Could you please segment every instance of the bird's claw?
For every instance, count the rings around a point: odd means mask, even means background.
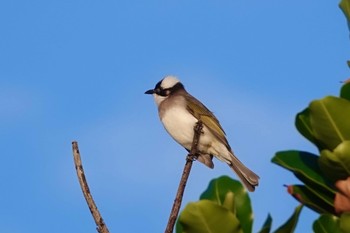
[[[199,131],[199,134],[203,134],[204,133],[202,129],[203,129],[203,126],[201,121],[199,120],[194,126],[194,131],[198,133]]]
[[[188,154],[186,159],[188,160],[195,161],[197,160],[199,155],[197,154],[192,155],[194,154]]]

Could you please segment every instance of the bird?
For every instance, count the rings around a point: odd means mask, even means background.
[[[213,113],[202,103],[186,91],[185,87],[176,76],[170,75],[166,76],[156,84],[154,89],[148,90],[144,93],[153,95],[156,104],[158,108],[158,115],[163,125],[166,130],[176,142],[183,146],[187,151],[191,150],[194,133],[194,125],[200,120],[203,126],[202,133],[200,136],[198,146],[198,155],[197,160],[210,168],[214,168],[213,157],[223,162],[227,163],[230,168],[236,173],[245,186],[250,192],[254,191],[256,186],[258,186],[260,177],[244,165],[234,154],[226,138],[226,133]]]

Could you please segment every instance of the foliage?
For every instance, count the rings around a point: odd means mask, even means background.
[[[239,181],[234,180],[226,176],[223,176],[211,181],[207,189],[202,194],[199,201],[197,202],[188,203],[187,205],[180,215],[176,227],[176,233],[207,233],[211,232],[230,233],[251,233],[253,224],[253,214],[250,199],[247,192]],[[281,226],[274,233],[287,233],[292,232],[296,225],[302,208],[302,206],[298,206],[291,217]],[[259,233],[267,233],[271,232],[272,220],[271,216],[269,214]]]
[[[332,215],[328,214],[324,214],[322,215],[314,222],[313,227],[314,232],[319,233],[330,233],[328,232],[337,233],[345,233],[349,232],[350,226],[350,214],[348,213],[344,213],[339,217]]]
[[[288,185],[288,192],[301,203],[321,215],[319,219],[315,222],[313,228],[315,232],[350,232],[350,226],[344,221],[346,213],[350,210],[346,209],[341,211],[335,200],[339,193],[340,189],[336,187],[336,182],[350,177],[350,90],[350,83],[345,83],[341,89],[340,97],[328,96],[322,99],[312,101],[307,108],[297,114],[295,124],[298,131],[307,139],[318,148],[319,155],[303,151],[292,150],[277,152],[273,158],[272,162],[292,172],[304,184],[300,185]]]
[[[291,171],[304,185],[288,185],[288,192],[296,199],[303,204],[316,212],[321,214],[318,220],[315,221],[313,227],[314,232],[350,232],[350,194],[348,188],[350,180],[350,102],[350,80],[347,80],[340,90],[340,97],[329,96],[319,100],[312,101],[307,108],[297,114],[295,122],[296,128],[301,134],[318,148],[320,155],[315,155],[308,152],[294,150],[278,152],[271,161]],[[347,20],[348,27],[350,30],[350,0],[342,0],[339,5]],[[350,60],[347,65],[350,67]]]

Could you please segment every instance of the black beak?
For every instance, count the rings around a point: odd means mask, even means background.
[[[156,92],[152,89],[149,90],[144,93],[145,94],[154,94]]]

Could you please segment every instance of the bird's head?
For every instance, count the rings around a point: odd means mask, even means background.
[[[154,96],[157,106],[159,106],[159,104],[170,96],[175,92],[181,89],[184,89],[184,87],[182,83],[174,76],[167,76],[157,83],[154,89],[151,89],[145,92],[145,94],[151,94]]]

